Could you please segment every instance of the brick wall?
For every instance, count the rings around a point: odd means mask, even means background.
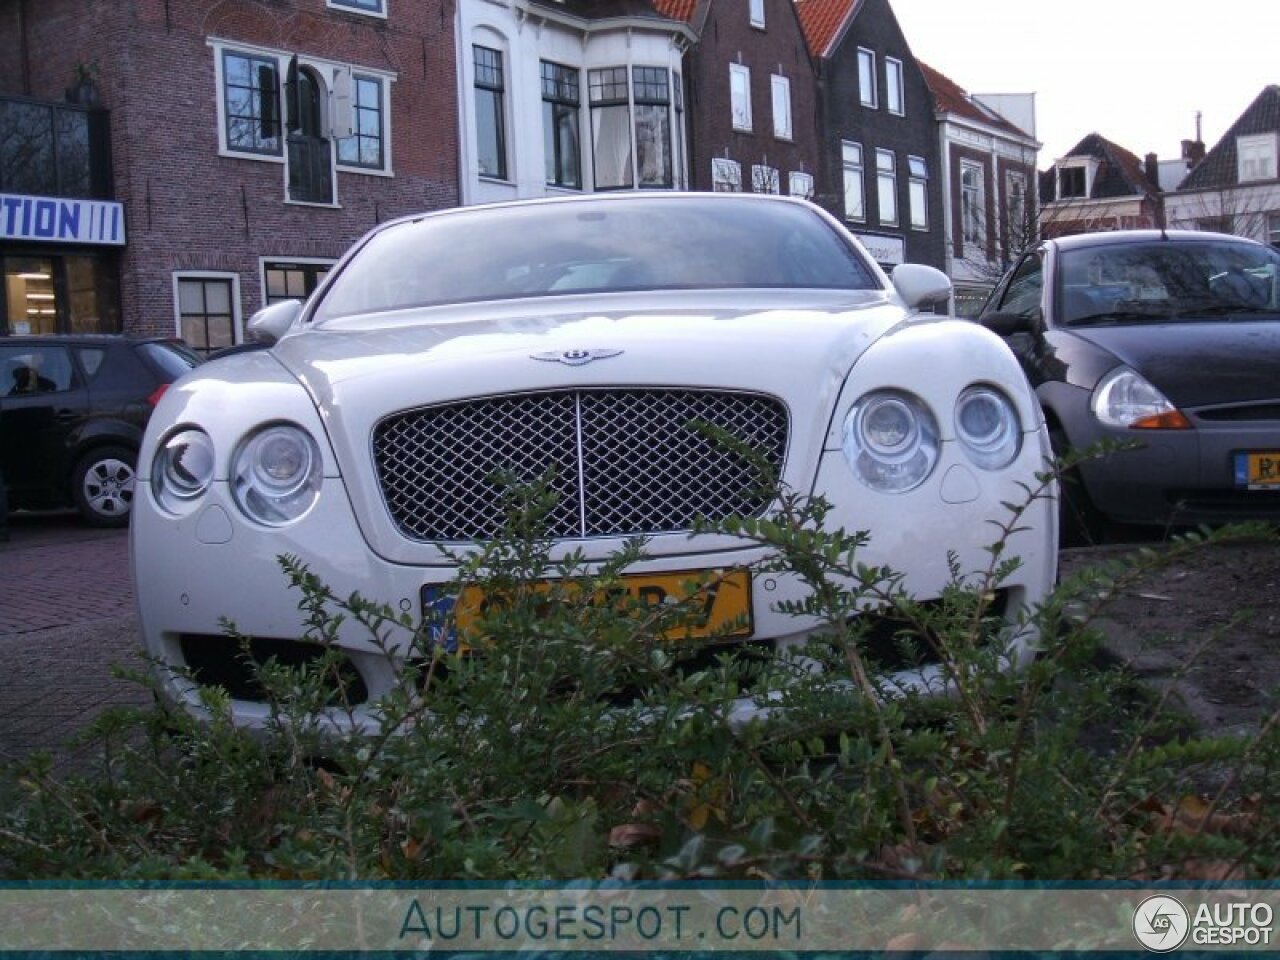
[[[77,64],[96,62],[102,105],[110,111],[116,199],[125,204],[129,243],[121,258],[123,323],[127,332],[171,334],[174,329],[173,274],[175,270],[231,272],[239,274],[243,317],[262,306],[258,258],[336,257],[373,225],[400,214],[452,206],[458,202],[456,95],[452,0],[389,0],[390,18],[382,19],[328,8],[321,0],[106,0],[21,0],[26,26],[21,31],[11,3],[0,14],[0,91],[60,100]],[[337,207],[324,208],[287,204],[283,164],[219,156],[214,52],[209,37],[396,74],[390,88],[392,177],[337,172]]]
[[[906,260],[946,269],[940,149],[933,97],[886,0],[863,0],[844,39],[821,64],[820,95],[824,111],[823,174],[819,182],[820,201],[835,215],[843,218],[843,173],[840,141],[860,143],[863,150],[866,203],[866,224],[850,224],[851,229],[903,239]],[[892,150],[896,156],[899,227],[880,226],[876,182],[876,148]],[[909,228],[908,155],[924,158],[930,176],[927,184],[929,225],[927,231]],[[874,109],[862,107],[859,96],[857,49],[862,46],[875,52],[880,106]],[[886,107],[885,61],[888,56],[903,63],[904,116],[891,115]]]
[[[788,193],[787,176],[792,170],[815,174],[820,155],[815,76],[792,0],[766,0],[765,28],[751,27],[745,0],[712,0],[699,42],[686,59],[689,121],[690,186],[698,191],[712,189],[712,157],[732,159],[741,164],[745,191],[751,190],[751,166],[758,163],[779,169],[782,193]],[[736,131],[732,125],[729,63],[741,63],[751,70],[752,131]],[[771,78],[775,73],[789,78],[793,134],[790,141],[774,137]]]

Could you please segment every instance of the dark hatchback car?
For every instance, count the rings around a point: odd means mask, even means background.
[[[74,506],[89,523],[100,526],[124,526],[128,521],[134,493],[134,470],[138,447],[151,412],[168,385],[200,362],[181,341],[100,336],[23,337],[0,338],[0,477],[7,488],[8,509],[37,509]]]
[[[1280,251],[1235,236],[1189,231],[1120,231],[1047,240],[1023,257],[996,287],[977,320],[1007,339],[1037,392],[1058,455],[1071,449],[1091,451],[1063,482],[1062,532],[1064,545],[1098,540],[1107,520],[1133,524],[1172,526],[1254,519],[1280,521]],[[1120,442],[1107,454],[1106,440]]]

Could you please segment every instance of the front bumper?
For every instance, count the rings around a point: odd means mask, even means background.
[[[298,592],[290,590],[280,557],[296,557],[339,598],[356,594],[418,620],[423,586],[449,583],[455,573],[435,548],[423,544],[421,564],[394,562],[374,554],[357,522],[342,478],[330,477],[310,512],[288,527],[267,530],[244,519],[232,501],[224,482],[215,483],[198,509],[181,518],[160,511],[145,480],[141,481],[131,529],[135,587],[144,644],[156,662],[166,696],[194,713],[203,713],[198,683],[191,682],[192,668],[209,677],[220,673],[206,669],[219,658],[239,658],[239,646],[225,641],[227,627],[261,642],[268,653],[307,647],[297,641],[306,629]],[[1028,494],[1015,480],[1043,469],[1047,451],[1042,434],[1030,434],[1018,461],[999,475],[981,475],[948,449],[929,481],[907,494],[879,497],[858,486],[838,452],[824,455],[814,486],[833,502],[828,527],[870,531],[871,541],[856,559],[870,566],[886,566],[904,575],[903,587],[917,599],[937,598],[953,580],[952,560],[968,576],[988,570],[993,560],[987,547],[1001,536],[995,520],[1010,519],[1004,503],[1022,503]],[[1025,625],[1025,613],[1049,593],[1056,577],[1056,529],[1051,499],[1031,500],[1003,555],[1024,561],[1001,585],[1004,616],[1016,654],[1037,643],[1034,631]],[[375,727],[375,702],[395,687],[400,660],[412,639],[410,631],[395,627],[380,641],[349,620],[340,627],[336,643],[357,677],[364,703],[334,721]],[[727,549],[725,537],[664,536],[650,542],[648,558],[628,569],[631,575],[758,566],[770,555],[764,547],[739,542]],[[803,600],[807,589],[795,575],[754,572],[752,585],[753,640],[779,651],[804,643],[822,623],[779,611],[779,604]],[[257,728],[267,722],[270,708],[245,688],[232,688],[232,711],[236,722]],[[602,561],[622,546],[620,540],[565,543],[563,548],[583,547],[591,561]],[[942,688],[938,669],[905,672],[899,680],[904,686]],[[768,704],[745,699],[734,706],[732,719],[745,722],[769,709]]]

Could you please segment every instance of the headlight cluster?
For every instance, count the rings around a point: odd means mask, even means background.
[[[1143,429],[1190,429],[1191,423],[1156,387],[1132,369],[1122,366],[1105,376],[1095,390],[1091,403],[1094,414],[1100,422],[1112,427]]]
[[[229,474],[232,496],[239,509],[250,519],[267,526],[279,526],[297,519],[309,509],[318,495],[322,480],[321,458],[317,444],[307,432],[292,424],[276,423],[260,427],[240,441],[232,457]],[[214,477],[214,445],[207,433],[193,427],[185,427],[174,432],[160,447],[154,461],[152,477],[156,499],[163,508],[175,513],[184,512],[207,491]]]
[[[922,484],[936,466],[940,450],[940,432],[936,418],[924,401],[906,392],[885,390],[869,392],[859,399],[847,413],[843,426],[842,451],[854,474],[871,489],[888,493],[906,492]],[[958,398],[954,412],[955,433],[961,447],[976,466],[989,471],[1004,469],[1019,454],[1022,426],[1011,400],[996,388],[980,384],[969,387]]]

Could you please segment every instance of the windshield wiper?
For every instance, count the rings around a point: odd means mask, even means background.
[[[1064,326],[1069,328],[1096,325],[1107,323],[1158,323],[1167,321],[1170,317],[1169,312],[1158,312],[1134,310],[1113,310],[1088,315],[1065,322]]]
[[[1195,305],[1182,308],[1174,315],[1179,318],[1237,316],[1280,315],[1280,308],[1243,304],[1234,304],[1212,303],[1214,304]]]

